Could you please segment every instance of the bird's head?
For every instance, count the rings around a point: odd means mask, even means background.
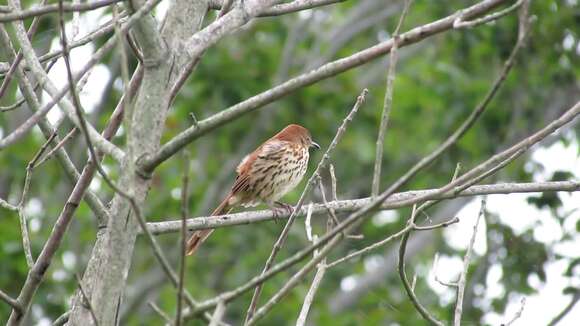
[[[299,144],[307,148],[314,148],[318,149],[321,147],[317,143],[313,141],[309,130],[299,125],[295,124],[290,124],[277,134],[273,137],[280,140],[288,141]]]

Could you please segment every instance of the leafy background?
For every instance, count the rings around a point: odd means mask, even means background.
[[[350,54],[388,38],[398,19],[402,1],[352,1],[284,17],[257,19],[209,50],[178,97],[166,123],[165,142],[192,123],[190,113],[202,119],[322,63]],[[369,196],[375,152],[375,143],[384,94],[387,58],[382,58],[364,66],[306,88],[210,133],[187,148],[191,176],[189,208],[194,216],[207,214],[229,188],[236,163],[259,143],[289,123],[303,123],[324,148],[329,142],[362,88],[367,87],[371,93],[331,159],[336,169],[340,199]],[[391,119],[384,147],[382,187],[387,186],[423,156],[430,152],[464,120],[486,93],[517,39],[517,15],[510,15],[496,22],[473,29],[447,32],[400,50]],[[536,18],[528,44],[520,53],[515,66],[505,84],[477,125],[437,162],[414,179],[405,189],[433,188],[449,180],[458,161],[467,169],[549,122],[570,106],[579,94],[580,52],[579,34],[580,10],[576,0],[558,1],[533,1],[530,11]],[[549,243],[538,241],[534,226],[522,231],[512,229],[500,212],[490,212],[485,224],[484,251],[478,251],[471,268],[464,319],[466,324],[489,323],[484,314],[503,314],[509,302],[519,302],[518,295],[531,295],[539,290],[531,278],[546,282],[546,264],[561,262],[567,265],[568,293],[578,292],[579,256],[563,256],[553,249],[559,244],[578,238],[578,203],[564,207],[559,193],[530,196],[528,204],[551,212],[545,217],[561,224],[561,236]],[[342,325],[383,324],[415,325],[424,323],[404,294],[399,278],[393,273],[386,274],[351,305],[339,308],[332,304],[356,280],[366,276],[373,261],[396,263],[388,254],[388,248],[358,260],[343,264],[327,272],[309,315],[312,325],[338,324]],[[259,272],[283,224],[265,223],[222,229],[214,233],[195,258],[188,260],[185,285],[196,298],[206,298],[241,284]],[[96,235],[96,220],[84,202],[79,208],[59,252],[39,290],[28,318],[29,324],[46,324],[66,311],[76,285],[74,275],[82,273]],[[145,241],[138,240],[128,284],[127,296],[121,312],[122,325],[160,324],[162,320],[145,304],[152,300],[171,315],[175,310],[175,292],[162,273]],[[38,254],[72,187],[56,162],[51,161],[34,171],[27,207],[34,255]],[[437,229],[409,262],[409,271],[417,270],[417,294],[429,309],[442,319],[451,320],[454,302],[427,280],[435,251],[448,257],[459,257],[464,251],[448,244],[450,235]],[[150,222],[177,219],[180,213],[179,192],[186,158],[179,156],[162,165],[155,174],[145,213]],[[27,273],[17,215],[2,209],[0,216],[0,288],[10,294],[18,293]],[[0,155],[0,196],[14,203],[19,200],[26,165],[43,142],[40,132],[34,132]],[[101,129],[122,93],[118,57],[112,54],[100,68],[100,88],[106,88],[100,104],[93,88],[85,89],[83,97],[93,122]],[[350,240],[331,254],[331,259],[379,240],[402,228],[409,209],[401,209],[386,223],[365,223],[358,232],[366,236],[361,240]],[[415,0],[402,30],[425,24],[469,5],[470,1],[434,1]],[[261,322],[265,325],[293,323],[310,284],[301,284]],[[527,156],[510,165],[489,181],[531,181],[548,168]],[[57,32],[57,15],[46,15],[33,42],[41,52],[49,49]],[[0,133],[5,135],[28,116],[25,108],[0,114]],[[548,140],[546,145],[562,143],[578,157],[578,127],[568,127],[565,133]],[[301,222],[295,224],[281,260],[307,244]],[[503,270],[498,281],[505,291],[488,305],[482,304],[490,295],[489,273],[499,261]],[[225,319],[234,323],[243,319],[251,293],[228,305]],[[178,235],[172,234],[157,238],[176,266],[177,262]],[[262,299],[273,295],[295,270],[289,270],[266,283]],[[67,147],[78,167],[87,159],[82,140],[78,137]],[[105,200],[111,199],[112,192],[97,178],[91,187]],[[545,179],[564,180],[579,178],[569,171],[558,171]],[[18,94],[13,84],[0,105],[12,104]],[[325,217],[315,219],[315,233],[324,231]],[[0,321],[6,320],[10,309],[0,303]],[[108,160],[105,165],[114,177],[118,168]],[[291,203],[298,199],[298,189],[284,199]],[[428,212],[434,216],[449,203],[445,202]],[[121,145],[124,141],[122,131],[114,141]],[[311,200],[320,202],[320,195],[315,191]],[[61,136],[71,128],[63,123]],[[94,25],[95,15],[85,19]],[[373,221],[381,221],[382,212]],[[458,207],[470,204],[463,200]],[[89,53],[94,46],[84,47]],[[213,21],[214,12],[206,20]]]

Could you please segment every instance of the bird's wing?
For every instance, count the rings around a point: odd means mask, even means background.
[[[252,166],[258,161],[271,160],[281,155],[276,155],[279,153],[281,154],[284,150],[287,142],[275,139],[270,139],[252,153],[245,156],[236,169],[237,174],[238,174],[232,187],[232,193],[234,194],[240,191],[247,190],[250,173]]]

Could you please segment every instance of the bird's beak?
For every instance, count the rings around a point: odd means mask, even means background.
[[[320,149],[320,145],[313,141],[311,141],[310,147],[312,147],[316,149]]]

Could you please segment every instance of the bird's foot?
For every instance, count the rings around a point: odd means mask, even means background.
[[[293,212],[294,208],[292,205],[285,203],[277,201],[271,206],[274,216],[274,220],[276,224],[278,220],[278,219],[282,217],[284,215],[290,214]]]

